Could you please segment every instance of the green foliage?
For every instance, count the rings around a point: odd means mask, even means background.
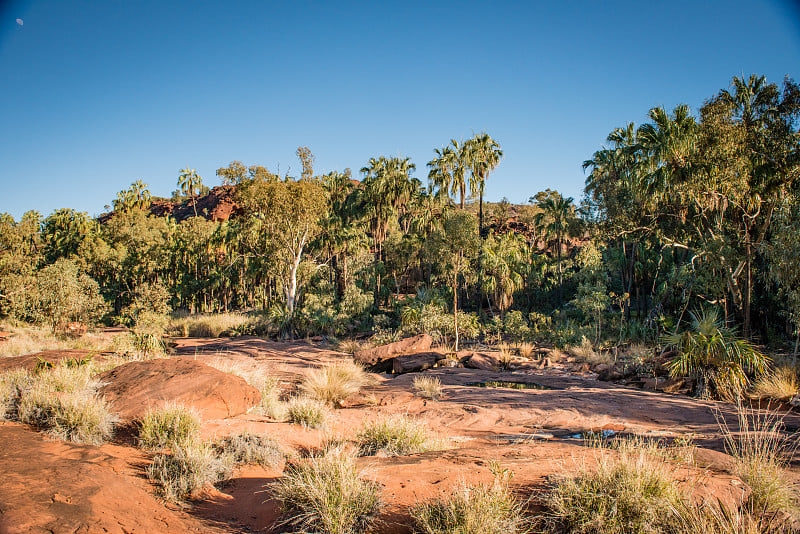
[[[707,379],[716,387],[718,395],[725,395],[728,391],[738,396],[750,384],[746,372],[751,371],[762,375],[770,358],[764,355],[749,341],[738,338],[734,330],[725,326],[720,319],[716,310],[712,308],[690,313],[691,321],[691,328],[682,332],[668,335],[663,338],[664,343],[677,349],[678,354],[670,365],[670,372],[673,376],[690,375],[699,377],[703,381]]]
[[[93,324],[106,312],[106,306],[101,296],[97,282],[82,272],[74,261],[60,258],[55,263],[45,266],[28,279],[23,290],[11,298],[11,311],[17,318],[39,324],[50,325],[55,331],[59,324],[74,321]]]

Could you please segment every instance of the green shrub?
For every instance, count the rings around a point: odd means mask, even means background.
[[[283,459],[284,455],[280,445],[273,439],[267,436],[255,434],[245,431],[240,434],[228,436],[220,440],[216,445],[220,455],[231,459],[234,465],[258,464],[267,467],[274,467]]]
[[[300,424],[306,428],[318,428],[324,425],[327,420],[329,415],[327,406],[318,400],[305,397],[296,397],[288,401],[286,408],[289,421],[295,424]]]
[[[356,466],[355,458],[339,449],[331,449],[321,456],[316,456],[287,465],[284,477],[272,486],[273,495],[282,502],[286,525],[290,525],[298,532],[309,532],[329,534],[353,534],[367,531],[372,525],[381,505],[379,484],[362,478]]]
[[[434,445],[429,435],[425,424],[402,414],[388,417],[365,423],[364,427],[358,434],[356,439],[361,453],[367,455],[375,454],[379,452],[391,456],[411,454],[432,449]]]
[[[196,440],[200,430],[200,421],[198,415],[191,410],[177,404],[169,403],[162,406],[149,409],[138,422],[138,446],[147,449],[159,449],[188,443]]]

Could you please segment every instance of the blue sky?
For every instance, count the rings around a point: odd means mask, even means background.
[[[750,0],[673,2],[621,1],[519,2],[230,2],[117,0],[0,2],[0,209],[17,217],[30,208],[46,213],[65,206],[96,214],[135,179],[145,180],[154,195],[167,196],[175,189],[179,168],[195,167],[208,185],[219,185],[215,170],[233,160],[265,165],[274,172],[300,174],[295,149],[306,144],[315,153],[317,172],[361,168],[372,155],[410,155],[424,181],[434,148],[485,130],[500,142],[506,156],[487,183],[487,199],[520,202],[549,186],[579,199],[585,178],[580,163],[598,149],[611,129],[628,121],[643,122],[650,106],[688,103],[694,110],[738,75],[758,72],[779,83],[785,74],[800,80],[800,10],[788,2]]]

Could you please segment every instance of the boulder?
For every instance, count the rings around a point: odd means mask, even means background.
[[[500,369],[501,363],[498,357],[491,354],[483,353],[475,353],[464,362],[464,366],[468,368],[482,370],[493,371],[497,371]]]
[[[11,333],[9,332],[0,331],[0,342],[6,341],[11,338]]]
[[[104,385],[99,392],[111,403],[112,409],[123,421],[130,422],[144,415],[150,407],[175,402],[194,409],[205,419],[219,419],[242,414],[261,401],[260,392],[241,378],[193,360],[181,359],[156,359],[147,361],[137,361],[124,364],[102,374],[99,379]]]
[[[676,393],[687,386],[687,382],[686,379],[678,377],[679,378],[667,378],[663,379],[655,378],[646,378],[642,380],[643,386],[644,388],[651,389],[668,393]]]
[[[58,324],[57,331],[61,334],[72,339],[76,339],[80,337],[87,332],[87,327],[85,324],[78,322],[70,322],[66,323]]]
[[[422,371],[434,367],[440,361],[445,359],[445,356],[439,353],[429,351],[397,356],[393,360],[393,373],[398,374]]]
[[[401,354],[413,352],[427,351],[431,347],[433,340],[428,334],[421,334],[416,336],[373,348],[357,351],[354,355],[355,361],[368,367],[377,372],[391,369],[391,363],[385,363],[395,356]]]

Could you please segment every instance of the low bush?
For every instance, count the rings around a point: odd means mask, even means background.
[[[228,436],[220,440],[216,446],[220,455],[231,459],[234,465],[258,464],[267,467],[275,467],[285,456],[278,442],[269,437],[245,431],[239,434]]]
[[[591,342],[584,335],[579,346],[572,345],[567,347],[566,351],[580,361],[591,365],[604,364],[613,364],[613,359],[610,354],[595,351]]]
[[[332,534],[353,534],[369,531],[381,506],[380,485],[376,482],[363,479],[356,465],[354,456],[335,448],[321,455],[288,464],[283,478],[271,487],[274,496],[282,502],[286,525],[293,527],[293,531]]]
[[[149,479],[158,485],[164,498],[169,501],[176,501],[194,496],[199,490],[224,480],[228,477],[231,471],[231,463],[228,458],[218,456],[211,445],[195,441],[180,444],[174,444],[170,453],[159,453],[154,456],[151,464],[146,471]]]
[[[30,384],[32,378],[29,372],[23,369],[16,369],[0,374],[0,420],[8,419],[12,419],[17,416],[16,410],[19,399],[22,393]]]
[[[442,391],[442,382],[437,378],[423,375],[414,377],[412,384],[413,389],[415,390],[416,394],[422,397],[434,400],[438,400],[440,398]]]
[[[369,455],[380,453],[392,456],[411,454],[433,449],[435,445],[430,437],[426,426],[423,422],[415,420],[405,415],[396,415],[365,423],[364,427],[358,434],[356,440],[361,454]]]
[[[195,441],[200,432],[200,419],[195,412],[181,405],[171,403],[149,409],[138,422],[138,446],[147,449],[158,449],[186,444]]]
[[[295,424],[299,424],[306,428],[317,428],[322,427],[329,417],[328,409],[326,405],[318,400],[306,397],[295,397],[287,402],[286,407],[287,415],[290,422]]]
[[[362,367],[353,361],[342,361],[326,365],[320,368],[309,370],[301,387],[308,396],[338,407],[344,399],[360,390],[368,381],[367,375]]]

